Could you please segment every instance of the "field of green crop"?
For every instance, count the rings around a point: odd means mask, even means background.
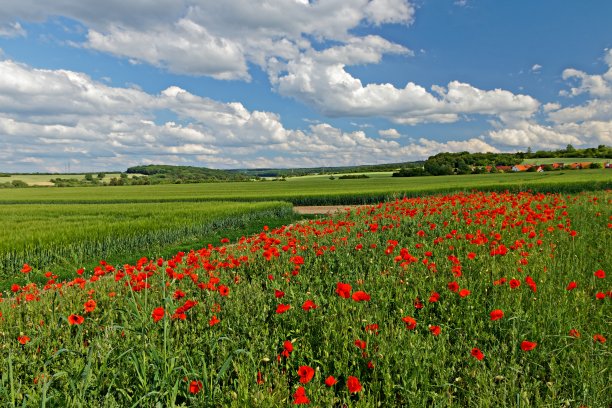
[[[0,281],[17,275],[25,261],[35,268],[46,269],[54,267],[72,272],[82,263],[122,255],[143,253],[150,256],[161,251],[164,246],[194,241],[199,242],[205,237],[217,236],[225,231],[239,228],[255,220],[273,222],[292,213],[291,203],[269,202],[250,203],[222,202],[188,203],[173,203],[99,204],[0,204],[0,217],[3,227],[0,231]]]
[[[474,192],[393,200],[302,223],[260,229],[257,234],[164,257],[144,258],[132,263],[101,263],[61,282],[43,268],[23,266],[25,282],[47,277],[45,285],[15,283],[0,305],[0,406],[168,407],[282,407],[296,404],[320,407],[608,407],[612,405],[611,336],[612,193],[603,191],[575,194]]]
[[[382,201],[386,198],[409,196],[416,196],[429,193],[478,190],[484,191],[525,190],[531,188],[538,191],[569,192],[607,188],[612,188],[612,171],[604,169],[592,170],[567,171],[544,173],[517,173],[404,178],[377,178],[346,180],[331,180],[327,177],[317,177],[291,178],[286,181],[249,182],[241,183],[215,183],[176,185],[129,186],[83,188],[41,188],[0,190],[0,203],[41,203],[144,202],[184,201],[189,202],[221,200],[240,201],[282,200],[291,202],[296,205],[356,204]]]

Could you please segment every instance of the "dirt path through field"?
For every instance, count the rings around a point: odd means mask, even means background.
[[[328,205],[326,206],[294,206],[293,209],[296,213],[303,214],[331,214],[343,211],[347,208],[354,208],[357,206],[345,205]]]

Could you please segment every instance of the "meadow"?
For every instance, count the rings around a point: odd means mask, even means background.
[[[243,182],[164,185],[54,188],[33,188],[0,190],[0,204],[39,203],[94,203],[98,202],[113,203],[165,202],[232,201],[259,201],[264,200],[287,201],[297,205],[361,204],[378,202],[399,197],[472,190],[489,191],[520,191],[530,189],[546,192],[573,192],[612,188],[612,170],[607,169],[579,170],[542,173],[518,173],[399,178],[387,177],[374,177],[366,179],[330,180],[328,176],[289,178],[285,181]]]
[[[604,407],[612,405],[609,337],[611,310],[610,266],[612,262],[612,198],[609,191],[576,193],[474,192],[395,199],[348,210],[336,215],[285,226],[264,226],[256,235],[219,241],[170,256],[142,258],[132,264],[100,262],[96,267],[75,272],[69,281],[61,282],[50,272],[24,264],[20,273],[27,281],[45,275],[46,285],[15,284],[0,305],[1,319],[0,401],[6,406],[198,406],[273,407],[295,405],[354,407],[390,406],[475,407],[510,406],[567,406]]]

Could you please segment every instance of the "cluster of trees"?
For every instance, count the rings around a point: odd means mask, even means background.
[[[72,178],[55,178],[50,180],[55,186],[60,187],[106,186],[135,185],[147,185],[152,183],[148,176],[135,176],[129,177],[127,173],[120,173],[118,177],[113,177],[108,180],[104,180],[107,174],[103,173],[99,173],[95,176],[89,172],[82,179]]]
[[[191,183],[210,182],[233,181],[250,181],[252,177],[237,171],[232,171],[212,169],[202,167],[186,166],[156,165],[131,166],[125,173],[137,175],[138,174],[147,176],[148,184],[170,184]],[[130,180],[134,179],[138,180],[138,176],[133,176]]]
[[[407,166],[394,173],[394,177],[404,177],[434,175],[471,174],[483,172],[483,167],[492,166],[492,172],[496,171],[495,166],[511,166],[522,163],[526,159],[551,158],[559,158],[561,162],[566,158],[578,159],[583,158],[612,158],[612,148],[601,144],[598,148],[575,149],[571,144],[564,149],[552,151],[538,151],[534,153],[529,148],[527,152],[507,153],[471,153],[467,152],[451,153],[446,152],[437,154],[428,158],[422,166]]]
[[[612,147],[604,145],[600,145],[596,148],[575,149],[571,144],[568,144],[566,149],[551,151],[537,151],[533,153],[530,148],[524,153],[525,159],[538,158],[612,158]],[[518,154],[523,154],[519,152]]]
[[[21,180],[13,180],[9,182],[0,183],[0,188],[19,188],[28,187],[28,184]]]

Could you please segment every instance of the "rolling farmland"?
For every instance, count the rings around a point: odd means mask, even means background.
[[[330,180],[328,176],[323,176],[290,178],[285,181],[189,184],[169,185],[56,188],[43,188],[0,190],[0,203],[92,203],[96,202],[117,203],[156,202],[190,202],[227,200],[225,201],[250,201],[273,200],[287,201],[299,205],[355,204],[377,202],[388,198],[459,191],[482,190],[503,191],[507,189],[513,191],[525,190],[531,188],[537,191],[568,192],[608,188],[612,188],[612,170],[605,169],[581,170],[544,173],[519,173],[399,178],[378,178],[343,180],[338,179]]]

